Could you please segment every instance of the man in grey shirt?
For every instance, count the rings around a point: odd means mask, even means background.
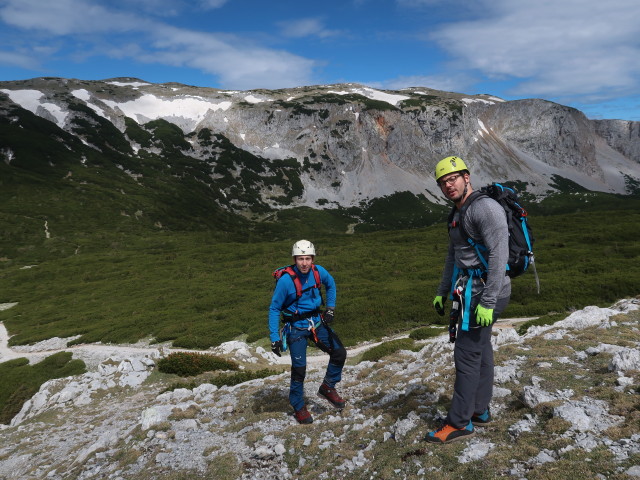
[[[449,294],[458,310],[458,325],[454,351],[456,374],[452,401],[448,414],[441,427],[427,434],[425,441],[436,443],[446,443],[471,436],[475,433],[474,425],[490,423],[491,419],[489,404],[492,397],[494,368],[491,340],[492,325],[508,304],[511,291],[511,283],[506,271],[509,253],[507,220],[503,207],[490,197],[473,191],[470,181],[470,173],[463,160],[458,157],[447,157],[436,164],[435,177],[443,193],[455,206],[449,221],[449,247],[442,278],[433,303],[439,314],[444,315],[444,304]],[[482,254],[486,262],[482,261],[477,250],[468,238],[483,247]]]

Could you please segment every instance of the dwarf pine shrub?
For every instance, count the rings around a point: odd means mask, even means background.
[[[220,370],[238,370],[238,365],[234,362],[213,355],[197,353],[181,352],[175,352],[160,360],[157,365],[160,372],[179,375],[185,377],[198,375],[205,372]]]
[[[19,413],[24,403],[38,391],[41,385],[48,380],[86,373],[86,364],[81,360],[72,358],[72,352],[58,352],[31,366],[27,358],[20,358],[0,363],[0,424],[9,424],[12,418]]]
[[[192,390],[203,384],[208,383],[218,387],[227,386],[232,386],[252,380],[258,379],[280,374],[281,372],[269,369],[263,369],[255,371],[241,371],[228,374],[218,375],[212,378],[207,379],[204,381],[197,381],[173,383],[163,390],[163,393],[172,391],[184,388]]]
[[[394,353],[400,350],[411,350],[416,347],[414,340],[409,338],[402,338],[383,343],[363,353],[361,361],[377,361],[384,357]]]
[[[442,334],[444,330],[441,328],[426,327],[422,327],[412,331],[409,335],[409,338],[416,340],[424,340],[430,338],[436,337]]]

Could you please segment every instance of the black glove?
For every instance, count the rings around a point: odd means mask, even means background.
[[[329,309],[326,309],[323,315],[323,320],[326,325],[330,325],[333,322],[334,318],[334,310],[331,308],[327,308]]]
[[[272,342],[271,345],[272,352],[280,357],[281,357],[281,352],[283,348],[283,345],[281,340],[277,340],[279,341]]]

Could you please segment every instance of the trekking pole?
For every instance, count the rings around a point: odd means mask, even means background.
[[[532,252],[530,252],[530,265],[532,268],[534,274],[537,287],[537,293],[540,294],[540,283],[535,264],[535,261],[534,256]]]

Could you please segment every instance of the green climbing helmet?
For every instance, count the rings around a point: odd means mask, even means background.
[[[469,172],[468,168],[462,159],[456,156],[450,156],[445,158],[438,162],[435,168],[435,178],[438,183],[440,178],[451,173],[464,171]]]

